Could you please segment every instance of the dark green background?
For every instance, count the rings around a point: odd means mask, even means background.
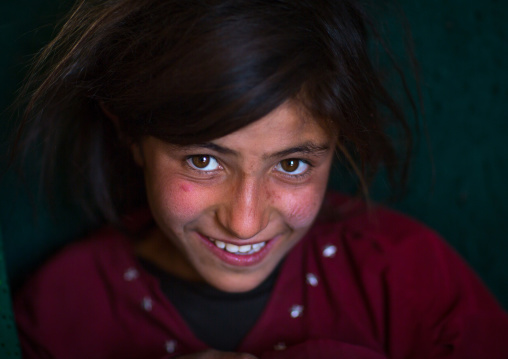
[[[413,34],[416,55],[421,67],[423,96],[431,150],[431,156],[424,141],[414,159],[407,198],[393,206],[426,223],[442,234],[473,267],[506,308],[508,307],[508,151],[507,147],[508,127],[508,2],[493,0],[478,1],[466,0],[400,0]],[[27,189],[11,171],[0,178],[0,225],[3,233],[7,268],[11,279],[18,280],[47,254],[69,239],[83,233],[86,223],[70,208],[60,209],[52,220],[46,208],[38,199],[36,180],[29,171],[27,185],[33,192],[32,199],[27,193]],[[21,1],[4,1],[0,6],[0,64],[1,68],[0,95],[1,125],[2,152],[6,151],[5,136],[9,131],[12,121],[7,107],[12,101],[21,82],[31,55],[51,37],[54,23],[68,7],[68,1],[25,0]],[[384,14],[387,32],[392,31],[391,15]],[[32,203],[42,208],[34,221]],[[400,41],[394,38],[392,42],[396,52],[400,53]],[[373,198],[382,193],[378,185]]]

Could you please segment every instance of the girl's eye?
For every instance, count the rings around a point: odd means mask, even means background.
[[[304,161],[299,159],[287,159],[280,162],[276,165],[275,169],[281,172],[292,175],[299,175],[305,173],[308,169],[310,165]]]
[[[191,167],[197,170],[204,171],[212,171],[216,170],[220,168],[220,166],[218,162],[213,156],[203,155],[194,155],[196,156],[192,156],[188,157],[187,162]]]

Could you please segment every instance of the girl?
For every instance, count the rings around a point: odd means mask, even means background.
[[[335,152],[358,177],[360,189],[366,194],[370,179],[383,166],[394,184],[404,176],[411,144],[407,121],[384,87],[377,69],[369,58],[367,37],[375,32],[357,0],[187,0],[96,0],[78,2],[58,36],[43,51],[29,84],[37,84],[28,104],[20,136],[22,149],[42,138],[42,156],[49,179],[55,166],[64,166],[71,193],[87,211],[109,221],[112,225],[65,249],[39,271],[16,296],[15,308],[23,351],[27,358],[343,358],[507,358],[508,317],[467,267],[432,231],[399,214],[337,194],[324,194]]]

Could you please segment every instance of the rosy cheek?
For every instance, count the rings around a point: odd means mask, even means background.
[[[166,183],[164,187],[160,192],[162,195],[158,198],[160,208],[164,208],[164,216],[180,221],[182,220],[189,221],[198,216],[203,209],[203,194],[197,190],[189,183],[185,181],[178,181],[171,183]]]
[[[304,227],[310,225],[314,219],[317,213],[320,204],[319,200],[316,200],[315,196],[296,196],[291,198],[291,200],[287,202],[287,219],[291,224],[293,226],[297,228],[300,227]]]
[[[300,206],[293,208],[293,210],[290,214],[291,219],[292,217],[292,222],[296,222],[295,223],[298,227],[309,225],[312,220],[313,220],[315,212],[313,206],[311,205],[301,204]]]

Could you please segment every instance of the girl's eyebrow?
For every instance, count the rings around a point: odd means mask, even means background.
[[[203,148],[215,151],[222,154],[237,155],[237,152],[228,148],[218,145],[212,142],[205,142],[207,143],[202,143],[189,146],[189,147],[194,148],[192,147],[199,148]]]
[[[263,159],[267,159],[285,157],[297,153],[309,154],[315,156],[319,156],[327,152],[331,147],[327,144],[317,144],[313,142],[309,141],[293,147],[288,148],[271,154],[263,155]],[[212,142],[205,142],[207,143],[195,144],[188,147],[203,148],[208,149],[222,154],[231,155],[239,155],[236,151],[216,144]]]
[[[263,156],[264,159],[285,157],[296,153],[300,153],[307,154],[315,156],[320,156],[327,152],[331,147],[327,144],[317,144],[309,141],[293,147],[279,151],[275,153],[268,155]]]

